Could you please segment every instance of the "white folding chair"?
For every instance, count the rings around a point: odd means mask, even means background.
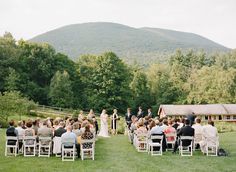
[[[61,157],[61,137],[54,137],[53,140],[53,155],[54,153],[56,157]]]
[[[12,155],[16,156],[17,155],[18,145],[18,138],[15,136],[7,136],[6,139],[5,152],[5,156]],[[10,149],[10,153],[9,151]]]
[[[135,145],[136,143],[136,148],[138,151],[139,152],[147,152],[147,134],[142,134],[144,133],[141,134],[137,134],[136,136],[136,140],[135,143],[136,141]]]
[[[206,141],[207,142],[206,147],[206,152],[207,156],[217,156],[218,154],[218,137],[216,138],[217,137],[213,137],[211,138],[207,138]]]
[[[94,139],[86,140],[81,139],[80,149],[81,153],[81,158],[83,161],[85,157],[88,158],[92,158],[92,160],[94,160],[95,148],[95,141]],[[90,148],[83,148],[84,143],[85,144],[91,144]]]
[[[41,157],[50,157],[51,151],[52,141],[51,137],[39,137],[39,152],[38,156]]]
[[[194,135],[193,148],[194,152],[196,150],[196,146],[200,144],[200,141],[202,141],[202,134],[200,133],[198,133]],[[200,149],[200,146],[199,147]]]
[[[34,136],[25,136],[23,142],[24,156],[27,157],[35,156],[36,154],[36,137]],[[32,148],[33,150],[33,155],[31,152]]]
[[[152,156],[157,155],[162,155],[162,149],[163,135],[159,136],[160,135],[151,135],[150,140],[149,138],[147,147],[148,151],[148,155],[150,152]],[[159,150],[154,150],[154,148],[158,149],[159,147]],[[154,141],[156,142],[153,142]]]
[[[193,137],[191,136],[180,136],[180,139],[179,152],[181,155],[182,156],[192,156],[193,150]],[[182,143],[187,141],[190,141],[190,144],[189,145],[185,145]]]
[[[174,147],[176,140],[177,136],[176,133],[167,133],[166,135],[165,133],[167,148],[167,150],[173,150],[174,148]],[[171,145],[171,148],[168,148],[168,145]]]
[[[62,161],[74,161],[75,159],[75,140],[73,139],[67,139],[66,141],[62,141]]]

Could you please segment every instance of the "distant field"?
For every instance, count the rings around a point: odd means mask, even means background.
[[[78,159],[74,162],[62,162],[60,158],[53,157],[45,158],[34,157],[26,158],[21,155],[16,157],[4,157],[5,135],[5,129],[0,129],[0,172],[42,172],[46,171],[51,172],[62,172],[69,171],[67,172],[78,171],[96,171],[101,172],[108,171],[137,172],[135,171],[156,172],[236,172],[236,144],[235,140],[236,136],[236,132],[224,133],[220,133],[220,146],[229,152],[231,156],[225,157],[208,157],[204,156],[198,151],[194,153],[193,157],[180,157],[178,154],[173,156],[170,152],[166,152],[161,156],[152,157],[146,153],[138,153],[132,145],[128,141],[127,136],[122,135],[114,136],[110,138],[100,138],[96,143],[96,148],[95,161],[89,160],[82,161]]]

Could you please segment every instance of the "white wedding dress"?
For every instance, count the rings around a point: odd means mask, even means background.
[[[108,130],[108,115],[103,113],[100,115],[101,125],[100,131],[98,135],[98,136],[105,137],[109,137]]]

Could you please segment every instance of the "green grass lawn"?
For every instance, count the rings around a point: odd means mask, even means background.
[[[78,159],[74,162],[62,162],[60,158],[52,157],[48,158],[30,157],[23,157],[22,155],[17,157],[4,157],[5,137],[5,130],[0,128],[0,172],[15,172],[13,171],[22,172],[41,172],[50,171],[54,172],[87,171],[120,171],[124,172],[133,171],[140,171],[171,172],[175,171],[186,172],[236,172],[236,132],[226,133],[220,134],[220,146],[230,152],[230,156],[226,157],[208,157],[204,156],[198,151],[194,153],[193,157],[182,157],[177,154],[173,156],[170,152],[166,152],[161,156],[151,156],[146,153],[138,153],[132,145],[128,141],[127,136],[122,135],[114,136],[110,138],[100,138],[96,143],[95,161],[87,160],[82,161]]]

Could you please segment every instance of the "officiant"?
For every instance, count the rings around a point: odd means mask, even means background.
[[[113,113],[111,117],[111,126],[112,134],[115,135],[117,134],[117,122],[118,118],[117,109],[115,109],[114,108]]]

